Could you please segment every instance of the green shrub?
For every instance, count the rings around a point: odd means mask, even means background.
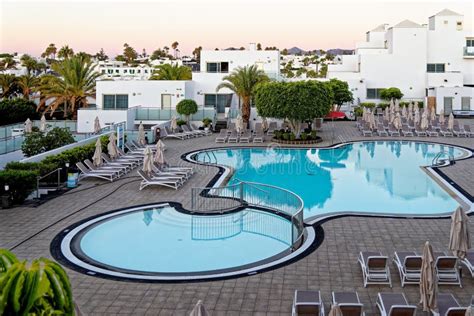
[[[356,107],[354,109],[354,113],[356,117],[362,117],[363,113],[363,110],[361,106]]]
[[[317,133],[314,129],[312,132],[311,130],[311,137],[314,141],[315,140],[317,139]]]
[[[282,136],[283,140],[289,140],[290,138],[290,133],[286,132],[282,134]]]
[[[389,107],[390,104],[385,102],[381,102],[383,103],[380,103],[376,106],[379,108],[383,110],[385,110],[385,108]]]
[[[401,101],[403,102],[399,102],[400,107],[408,107],[410,103],[411,102]]]
[[[36,105],[34,102],[26,100],[22,98],[17,98],[13,99],[4,99],[0,101],[0,125],[5,125],[17,123],[23,123],[29,118],[32,120],[39,118],[39,114],[36,111]]]
[[[289,139],[292,141],[294,141],[296,138],[295,134],[292,132],[290,133],[289,134]]]
[[[307,140],[308,138],[308,134],[306,133],[301,133],[300,138],[302,140]]]
[[[382,89],[380,93],[380,95],[381,99],[386,100],[396,99],[400,99],[403,97],[403,93],[401,92],[399,88],[393,87],[389,87],[391,88]]]
[[[38,172],[39,175],[44,175],[56,169],[58,167],[54,164],[50,163],[45,163],[44,161],[38,162],[27,162],[23,163],[21,162],[17,162],[13,161],[15,162],[10,162],[5,166],[5,170],[25,170],[34,171]]]
[[[209,127],[212,122],[212,119],[211,119],[207,117],[203,119],[202,122],[204,126],[205,127]]]
[[[21,147],[23,154],[27,157],[29,157],[61,147],[76,142],[68,128],[63,128],[55,127],[46,134],[40,131],[36,128],[34,128],[33,132],[26,135],[23,143]]]
[[[180,126],[185,125],[187,122],[184,120],[177,120],[177,125]]]
[[[190,99],[184,99],[179,102],[176,106],[176,110],[179,114],[184,115],[185,115],[186,119],[186,121],[189,121],[189,116],[196,113],[198,109],[197,103],[194,100]]]
[[[360,103],[360,106],[363,107],[371,109],[375,108],[376,104],[372,102],[364,102]]]
[[[26,198],[33,192],[36,186],[36,181],[39,174],[38,171],[24,170],[2,170],[0,173],[0,190],[2,193],[2,195],[9,194],[10,198],[14,204],[19,204],[23,203]],[[5,191],[5,185],[9,186],[8,192]]]

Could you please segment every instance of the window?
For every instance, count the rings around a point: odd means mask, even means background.
[[[474,39],[467,39],[466,42],[466,46],[469,47],[474,47]]]
[[[161,97],[161,108],[164,109],[170,109],[171,107],[172,95],[170,94],[162,94]]]
[[[463,29],[463,26],[461,21],[458,21],[456,24],[456,29],[459,31]]]
[[[126,94],[120,94],[116,95],[103,95],[103,109],[128,109],[128,95]]]
[[[382,89],[383,91],[383,88],[368,88],[367,90],[367,94],[366,98],[369,99],[380,99],[380,94]]]
[[[106,72],[105,68],[104,70],[103,68],[101,71],[102,74],[105,74]]]
[[[227,73],[229,70],[229,63],[227,62],[210,62],[212,63],[207,63],[207,72],[216,73]]]
[[[140,68],[139,70],[138,68],[137,73],[140,74],[141,72]]]
[[[470,107],[471,97],[462,97],[461,102],[461,110],[466,111],[470,111]]]
[[[146,73],[148,73],[148,70],[146,69],[143,71]]]
[[[130,72],[130,74],[134,74],[135,72],[135,70],[131,69]]]
[[[219,113],[225,113],[225,108],[227,108],[231,106],[232,98],[232,94],[205,94],[204,99],[204,106],[207,107],[211,107],[217,109],[218,114]]]
[[[108,73],[111,74],[112,74],[113,70],[112,69],[108,69]]]
[[[114,71],[118,74],[119,73],[119,69],[117,69]]]
[[[441,64],[442,63],[438,64],[427,64],[427,72],[430,73],[444,73],[445,71],[445,64]]]

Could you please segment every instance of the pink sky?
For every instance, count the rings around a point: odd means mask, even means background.
[[[419,23],[427,23],[428,18],[446,7],[464,15],[466,29],[472,30],[473,12],[473,1],[436,1],[420,0],[416,2],[405,0],[382,1],[378,0],[229,0],[146,0],[139,1],[91,0],[0,0],[0,52],[26,52],[38,56],[49,43],[55,43],[58,48],[67,44],[76,51],[96,52],[102,47],[110,57],[122,51],[122,44],[126,42],[140,52],[144,47],[149,54],[156,48],[170,45],[175,40],[180,43],[179,48],[184,53],[190,53],[194,47],[201,45],[205,49],[247,46],[251,42],[260,42],[264,46],[276,46],[280,48],[296,46],[304,49],[353,48],[355,43],[364,39],[365,32],[382,23],[395,24],[407,18]]]

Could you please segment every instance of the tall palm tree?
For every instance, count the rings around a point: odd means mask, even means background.
[[[74,52],[72,48],[71,48],[67,45],[66,45],[62,47],[61,48],[58,52],[58,58],[61,58],[66,59],[72,57],[74,54]]]
[[[17,83],[20,88],[22,92],[23,98],[29,100],[31,94],[39,84],[39,79],[36,77],[28,73],[28,74],[18,77]]]
[[[15,75],[11,74],[0,74],[0,86],[2,90],[0,96],[0,98],[5,98],[9,96],[14,91],[17,81],[17,79]]]
[[[38,105],[38,110],[45,109],[45,112],[49,111],[53,114],[62,104],[64,107],[64,117],[66,118],[71,114],[75,117],[79,108],[88,106],[87,97],[91,97],[95,96],[95,81],[101,75],[94,71],[94,67],[93,63],[82,56],[74,56],[52,65],[53,71],[57,73],[60,77],[48,76],[43,76],[38,90],[42,96]]]
[[[51,59],[55,59],[57,51],[57,49],[54,43],[51,43],[45,50],[42,54],[41,56],[48,59],[51,58]]]
[[[224,88],[226,88],[232,91],[240,98],[242,107],[241,108],[243,121],[248,124],[251,110],[251,102],[255,88],[258,84],[270,80],[263,70],[259,69],[256,65],[251,65],[253,66],[238,67],[230,74],[224,77],[223,78],[223,82],[219,84],[216,90],[218,91]]]
[[[0,71],[8,70],[9,69],[16,69],[16,67],[17,61],[11,56],[7,56],[3,58],[2,59],[0,62]]]
[[[177,50],[179,43],[176,41],[172,43],[171,47],[173,48],[174,52],[174,57],[177,58],[177,54],[178,50]]]
[[[149,80],[191,80],[192,76],[192,72],[190,67],[184,66],[180,66],[176,63],[174,64],[164,64],[156,67],[156,68]]]

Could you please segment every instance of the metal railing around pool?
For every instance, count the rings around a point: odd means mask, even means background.
[[[252,182],[242,182],[222,187],[216,187],[192,188],[191,208],[193,212],[207,214],[220,214],[244,207],[256,207],[270,210],[277,214],[282,215],[291,221],[291,232],[292,248],[295,249],[300,245],[303,237],[304,228],[303,215],[304,202],[299,196],[288,190],[270,185]]]

